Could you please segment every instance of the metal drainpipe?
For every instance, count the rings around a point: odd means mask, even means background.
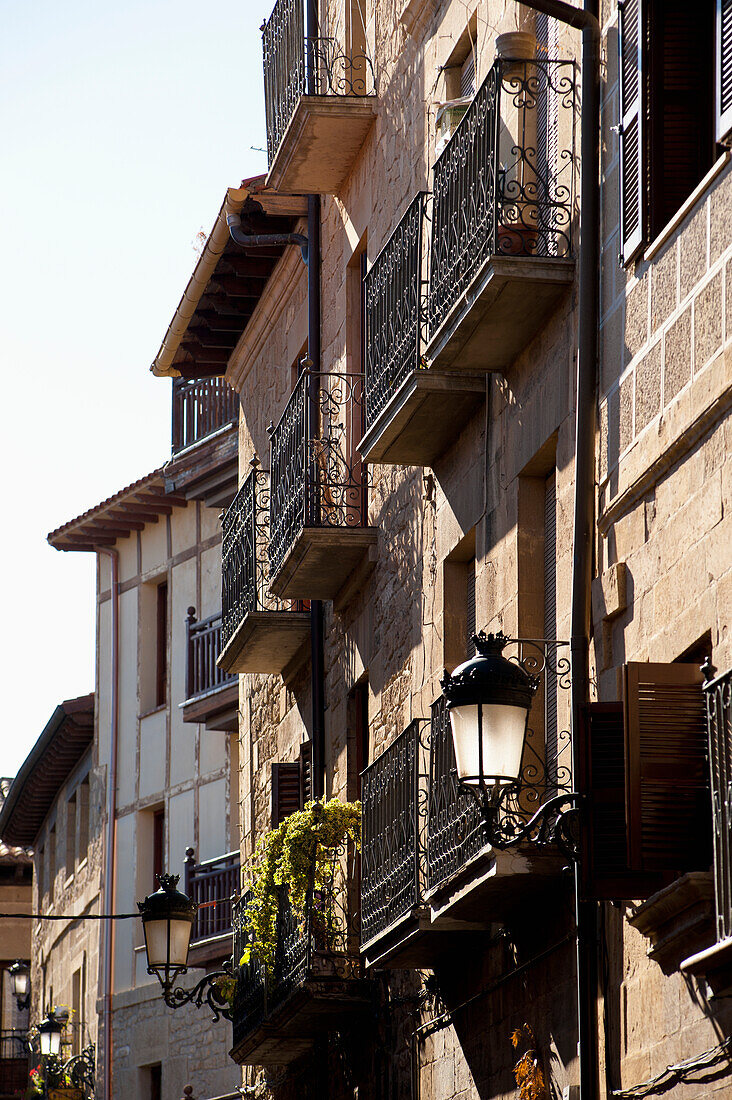
[[[106,857],[104,895],[104,913],[113,913],[115,905],[117,780],[118,749],[119,647],[119,556],[116,550],[99,547],[96,552],[109,556],[111,568],[111,623],[110,726],[110,759],[108,775],[107,800]],[[112,1100],[112,995],[114,939],[114,920],[104,922],[103,983],[104,1056],[104,1100]]]
[[[308,397],[310,434],[316,430],[318,423],[318,392],[321,355],[320,244],[320,196],[310,194],[308,201],[308,356],[311,371]],[[323,603],[319,600],[312,600],[310,609],[311,621],[311,676],[313,763],[312,770],[313,798],[322,798],[325,792],[325,719]],[[312,461],[312,456],[308,455],[305,461]]]
[[[576,411],[575,478],[571,615],[572,686],[571,691],[573,780],[578,793],[587,794],[579,788],[578,748],[577,743],[585,705],[589,702],[589,651],[592,563],[595,524],[594,507],[594,483],[597,376],[597,344],[599,301],[599,207],[600,49],[599,0],[585,0],[582,10],[560,0],[521,0],[525,6],[582,30],[581,93],[582,98],[578,353]],[[582,900],[579,867],[575,865],[575,908],[577,931],[578,1050],[580,1067],[580,1093],[582,1100],[591,1100],[596,1096],[598,1078],[597,1011],[597,903]]]

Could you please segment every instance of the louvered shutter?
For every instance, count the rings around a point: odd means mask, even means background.
[[[469,659],[475,655],[475,647],[473,641],[473,637],[476,632],[476,563],[474,558],[467,563],[466,572],[466,658]]]
[[[702,689],[703,675],[696,665],[679,663],[669,664],[629,663],[624,668],[624,705],[626,748],[626,789],[629,863],[634,869],[649,871],[673,870],[679,872],[707,869],[711,861],[711,817],[705,705]]]
[[[622,703],[592,703],[585,709],[578,747],[582,789],[586,792],[585,812],[582,818],[583,827],[581,873],[584,898],[600,900],[618,900],[646,897],[664,884],[661,876],[634,873],[627,862],[628,838],[625,807],[625,744]]]
[[[732,128],[732,0],[717,0],[716,29],[716,141],[724,141]]]
[[[300,792],[301,806],[304,806],[306,802],[311,801],[313,797],[312,790],[312,742],[308,741],[301,744],[299,765],[300,769]]]
[[[644,0],[625,0],[620,6],[620,229],[622,261],[626,264],[641,246],[644,232],[644,168],[642,119],[643,105],[643,30]]]
[[[272,764],[272,827],[275,828],[290,815],[301,808],[300,781],[300,761],[292,763],[286,763],[280,762]]]

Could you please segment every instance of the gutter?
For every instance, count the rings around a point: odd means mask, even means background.
[[[179,371],[171,365],[184,335],[226,246],[229,236],[228,215],[238,216],[250,195],[257,196],[257,185],[264,177],[257,177],[256,181],[246,181],[251,185],[238,188],[228,188],[223,202],[203,250],[164,337],[159,350],[150,368],[155,377],[179,377]]]
[[[119,669],[119,556],[117,550],[98,547],[98,553],[108,555],[111,567],[111,620],[110,624],[111,642],[110,703],[110,760],[107,787],[107,824],[105,842],[104,912],[112,915],[115,911],[117,777],[118,765],[119,701],[118,697]],[[114,921],[108,920],[104,922],[103,975],[104,1077],[103,1100],[112,1100],[112,1002],[114,939]]]
[[[572,762],[573,785],[580,796],[587,794],[577,784],[581,782],[578,742],[589,697],[589,649],[591,618],[591,587],[595,525],[595,448],[598,354],[599,291],[600,83],[600,47],[599,0],[584,0],[583,8],[576,8],[562,0],[521,0],[524,5],[582,31],[581,90],[581,154],[578,351],[576,407],[575,476],[570,646],[572,675],[571,694]],[[577,925],[577,990],[580,1096],[585,1100],[598,1095],[598,1070],[597,1003],[598,989],[597,958],[598,939],[596,903],[582,899],[580,864],[575,863],[575,913]]]

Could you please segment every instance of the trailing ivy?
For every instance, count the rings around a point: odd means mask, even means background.
[[[327,890],[331,886],[334,852],[349,840],[360,848],[361,802],[349,803],[333,798],[324,802],[308,802],[302,810],[291,814],[275,829],[264,835],[258,843],[252,870],[252,896],[247,908],[245,919],[249,934],[249,946],[239,961],[240,966],[248,964],[253,951],[269,974],[274,969],[280,889],[286,887],[293,911],[299,919],[304,919],[309,891]]]

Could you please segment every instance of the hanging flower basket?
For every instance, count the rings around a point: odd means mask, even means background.
[[[49,1100],[84,1100],[84,1093],[82,1089],[76,1087],[66,1086],[60,1086],[55,1088],[50,1087],[48,1093]]]

